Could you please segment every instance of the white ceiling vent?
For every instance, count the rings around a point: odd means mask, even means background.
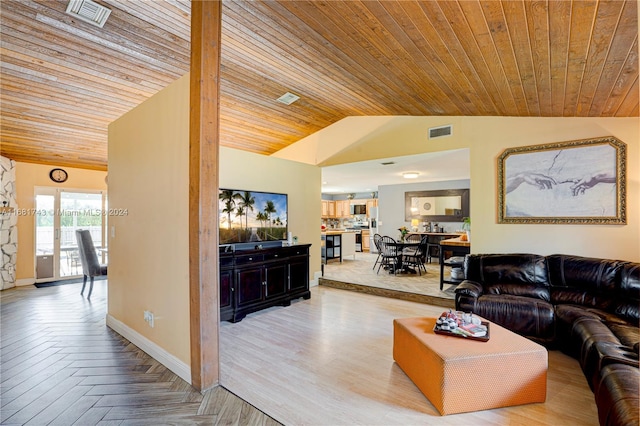
[[[300,97],[292,93],[288,92],[285,93],[285,94],[278,98],[276,100],[286,105],[289,105],[296,101],[300,99]]]
[[[111,12],[111,10],[90,0],[70,0],[66,10],[66,13],[91,24],[102,28]]]
[[[430,128],[428,133],[429,139],[431,139],[448,136],[452,135],[452,125],[445,125],[447,126],[442,126],[438,127]]]

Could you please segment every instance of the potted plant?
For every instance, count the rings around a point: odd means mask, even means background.
[[[462,228],[466,233],[468,242],[470,239],[470,217],[466,217],[464,218],[463,219],[463,228]]]
[[[403,226],[400,228],[397,229],[400,231],[400,241],[403,242],[404,242],[407,234],[408,234],[409,230],[404,226]]]

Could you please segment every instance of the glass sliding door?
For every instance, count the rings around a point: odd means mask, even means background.
[[[38,262],[43,264],[52,260],[40,258],[36,258],[36,279],[57,279],[74,277],[82,275],[82,266],[80,261],[75,232],[79,229],[89,229],[100,261],[105,263],[107,250],[105,237],[106,221],[105,211],[106,197],[102,191],[85,191],[63,190],[51,188],[36,188],[36,203],[39,213],[36,222],[36,250],[41,256],[52,255],[53,274],[40,274],[38,267]]]
[[[55,254],[55,243],[56,237],[54,220],[55,202],[55,192],[47,193],[40,191],[35,198],[35,209],[36,207],[35,224],[36,228],[35,237],[36,267],[36,280],[47,280],[55,278],[54,264]]]
[[[89,229],[94,245],[98,251],[103,248],[103,198],[101,192],[74,192],[62,190],[60,194],[59,226],[60,232],[59,237],[60,250],[59,265],[60,277],[66,277],[82,275],[82,270],[75,233],[79,229]]]

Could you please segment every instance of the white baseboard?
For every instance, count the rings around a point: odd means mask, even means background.
[[[35,284],[36,281],[35,278],[25,278],[27,279],[22,279],[16,280],[15,285],[18,286],[24,286],[31,285]]]
[[[188,383],[191,384],[191,371],[190,366],[185,363],[136,331],[109,315],[106,316],[106,325],[118,333],[159,362]]]
[[[315,271],[314,274],[314,279],[310,281],[310,287],[317,286],[319,285],[319,281],[318,280],[322,275],[321,271]]]

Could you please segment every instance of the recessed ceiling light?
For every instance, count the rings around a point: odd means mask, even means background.
[[[419,175],[419,173],[417,172],[405,172],[402,174],[405,179],[414,179],[418,177]]]
[[[276,100],[286,105],[289,105],[296,101],[300,99],[300,97],[292,93],[288,92],[285,93],[285,94],[278,98]]]

